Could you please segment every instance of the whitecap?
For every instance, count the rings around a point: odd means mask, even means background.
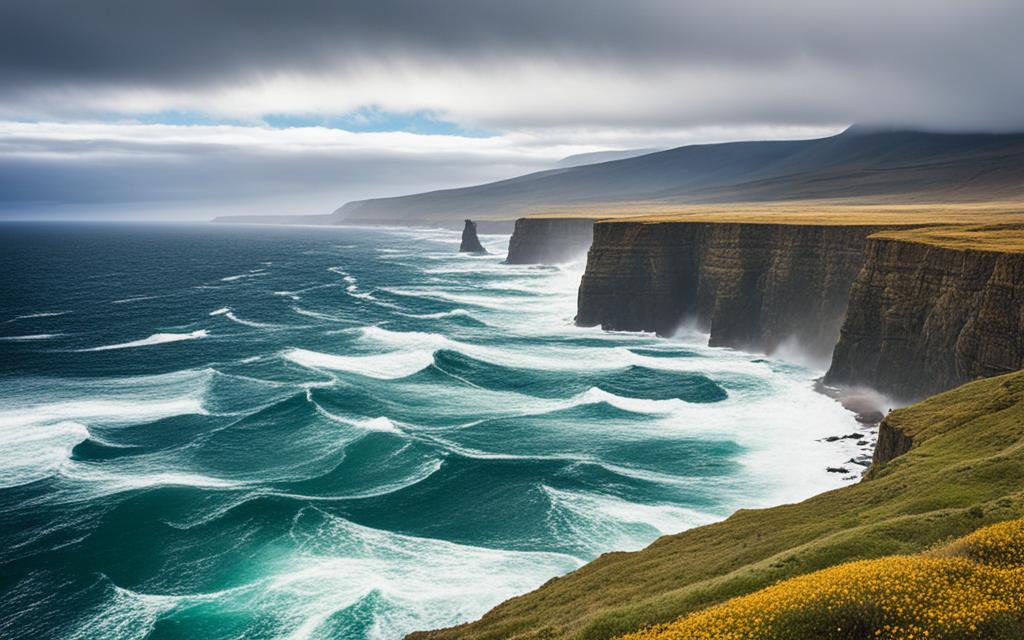
[[[302,349],[291,349],[283,353],[283,357],[302,366],[317,369],[324,369],[349,372],[379,379],[396,379],[406,377],[433,364],[433,350],[427,350],[388,353],[363,356],[343,356]]]
[[[273,619],[276,635],[291,640],[305,640],[322,636],[329,621],[345,610],[366,604],[373,621],[365,635],[368,640],[399,638],[414,630],[449,626],[476,618],[501,601],[535,588],[553,576],[562,575],[579,567],[583,560],[566,554],[492,549],[393,533],[361,526],[309,506],[296,516],[288,536],[298,546],[289,553],[259,557],[262,577],[219,592],[172,595],[153,595],[113,587],[100,608],[103,614],[90,619],[71,637],[140,637],[148,635],[160,617],[201,605],[214,603],[223,610],[252,612],[254,625],[261,619]]]
[[[147,376],[70,380],[23,378],[0,390],[0,403],[5,409],[0,415],[0,428],[8,428],[68,421],[85,423],[118,424],[145,422],[180,414],[206,414],[203,401],[215,373],[212,369],[202,369]]]
[[[32,334],[30,335],[0,336],[0,341],[32,341],[54,339],[65,334]]]
[[[54,475],[68,458],[73,447],[89,437],[88,427],[78,422],[64,421],[35,428],[30,428],[20,425],[7,425],[0,429],[0,488],[8,488],[37,481]]]
[[[55,317],[65,315],[70,312],[64,311],[57,312],[40,312],[16,316],[6,321],[8,323],[28,319]]]
[[[157,333],[143,339],[128,342],[102,346],[79,350],[83,352],[90,352],[130,348],[140,347],[196,339],[207,337],[209,334],[208,330],[200,329],[186,334],[166,333]]]
[[[266,328],[264,329],[280,328],[281,325],[267,323],[263,323],[240,318],[228,307],[223,307],[209,313],[210,316],[222,316],[236,323],[253,328]]]
[[[231,282],[251,278],[265,276],[269,274],[264,271],[251,271],[246,273],[229,276],[219,279],[224,282]]]
[[[110,303],[112,304],[126,304],[131,303],[158,298],[161,296],[149,295],[144,296],[138,296],[115,300]]]
[[[395,425],[395,423],[386,416],[381,416],[374,418],[346,418],[330,412],[317,403],[312,398],[307,388],[307,399],[313,403],[317,412],[332,421],[368,431],[398,434],[404,433]]]
[[[341,323],[351,323],[354,321],[347,319],[302,308],[296,305],[292,305],[291,308],[297,314],[325,321]]]
[[[473,319],[482,322],[481,320],[465,309],[461,308],[457,308],[452,310],[434,313],[422,314],[401,313],[400,315],[412,318],[423,319],[441,319],[459,317],[464,317]]]
[[[542,484],[542,489],[552,504],[553,513],[547,518],[554,536],[577,541],[594,554],[609,549],[629,551],[640,549],[648,545],[654,536],[674,533],[720,520],[722,516],[670,504],[638,504],[617,497],[588,492],[561,490]]]

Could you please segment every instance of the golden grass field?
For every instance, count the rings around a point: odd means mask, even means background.
[[[621,203],[567,207],[538,211],[528,217],[554,217],[591,218],[602,221],[626,221],[646,223],[699,222],[841,226],[916,227],[920,228],[881,231],[872,237],[930,244],[952,249],[1009,252],[1024,252],[1024,201],[1000,201],[949,203],[870,204],[829,200],[810,201],[707,204]]]
[[[620,640],[798,640],[809,638],[836,640],[863,638],[902,640],[933,638],[1019,638],[1024,632],[1024,520],[1013,520],[984,528],[947,544],[919,554],[897,556],[847,563],[784,581],[751,594],[737,598],[681,618],[676,621],[624,636]]]

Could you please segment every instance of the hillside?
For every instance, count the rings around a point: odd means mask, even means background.
[[[686,146],[624,159],[539,172],[483,185],[347,203],[332,214],[334,222],[435,224],[461,218],[508,219],[535,212],[575,206],[589,208],[592,215],[622,203],[668,204],[826,199],[852,199],[860,202],[1014,200],[1024,197],[1024,134],[948,134],[852,127],[837,135],[815,140],[738,142]]]
[[[985,638],[989,640],[1017,640],[1024,635],[1024,520],[1013,520],[984,528],[924,553],[848,563],[778,583],[767,588],[684,617],[675,622],[625,636],[623,640],[720,640],[724,638],[756,638],[760,640],[850,640],[864,638],[899,640],[914,638]]]
[[[533,592],[504,602],[476,622],[450,629],[414,634],[413,638],[609,638],[673,620],[709,605],[756,591],[777,582],[851,561],[915,553],[993,523],[1022,516],[1024,508],[1024,371],[974,382],[889,414],[881,426],[880,441],[900,441],[913,447],[895,459],[889,459],[901,450],[879,450],[871,479],[794,504],[759,510],[741,510],[723,522],[663,537],[639,553],[610,553],[572,573],[553,580]]]

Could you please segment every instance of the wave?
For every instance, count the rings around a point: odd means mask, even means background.
[[[302,308],[296,305],[292,305],[291,310],[300,315],[326,321],[339,323],[352,324],[354,321],[336,316]]]
[[[337,502],[363,500],[370,498],[377,498],[396,493],[415,486],[425,481],[441,470],[444,465],[444,460],[432,460],[417,468],[411,473],[396,481],[382,484],[371,489],[340,495],[325,495],[307,494],[282,491],[272,491],[260,492],[260,496],[271,496],[301,501],[305,503],[312,502]]]
[[[507,311],[515,305],[539,305],[542,301],[526,299],[522,296],[491,296],[460,293],[434,289],[429,289],[424,291],[397,287],[382,287],[381,290],[394,295],[436,301],[440,301],[486,308],[503,311]]]
[[[73,482],[94,485],[88,488],[103,494],[117,493],[166,486],[176,486],[203,489],[236,489],[246,487],[249,483],[223,479],[207,475],[182,471],[178,472],[172,471],[148,473],[132,471],[93,463],[71,461],[73,463],[62,465],[59,471],[59,476]]]
[[[705,525],[720,520],[721,516],[670,504],[640,504],[612,496],[583,491],[568,491],[542,484],[541,489],[546,495],[554,511],[548,520],[554,536],[567,538],[580,544],[593,555],[611,549],[626,551],[638,550],[648,545],[652,537],[675,533],[697,526]]]
[[[232,282],[244,279],[259,277],[271,275],[262,270],[254,270],[246,273],[224,277],[220,279],[223,282]]]
[[[63,464],[68,460],[74,447],[90,438],[86,425],[72,421],[63,421],[48,425],[44,428],[30,428],[6,426],[0,429],[0,488],[9,488],[31,483],[55,475]]]
[[[253,328],[262,328],[266,329],[281,328],[281,325],[253,321],[240,318],[228,307],[224,307],[209,313],[210,316],[222,316],[236,323]]]
[[[45,379],[25,379],[0,397],[4,410],[0,415],[0,429],[36,425],[42,425],[71,420],[84,423],[127,424],[151,421],[176,415],[193,414],[205,415],[204,399],[215,372],[211,368],[140,377],[113,377],[100,380],[64,381],[57,382]]]
[[[155,595],[117,587],[110,583],[98,609],[103,613],[87,619],[69,635],[76,640],[95,637],[143,637],[151,633],[158,620],[175,612],[213,606],[218,610],[254,612],[250,617],[237,619],[232,635],[261,635],[271,614],[275,635],[295,640],[324,637],[400,638],[417,629],[445,627],[476,618],[503,600],[535,588],[550,578],[577,569],[583,561],[567,554],[493,549],[394,533],[360,525],[311,506],[302,509],[291,519],[287,536],[298,548],[285,556],[268,559],[254,579],[250,573],[235,587],[214,592]],[[184,637],[209,635],[208,617],[185,615],[177,624]]]
[[[475,316],[470,312],[462,308],[457,308],[452,310],[433,313],[421,314],[403,313],[399,314],[410,318],[423,319],[435,319],[456,318],[460,317],[464,318],[468,318],[484,324],[482,320]]]
[[[27,335],[5,336],[0,336],[0,341],[34,341],[51,339],[63,336],[64,334],[59,333],[57,334],[33,334]]]
[[[291,349],[282,354],[285,358],[299,365],[311,368],[344,371],[379,379],[395,379],[407,377],[433,364],[433,350],[423,350],[363,356],[349,356],[335,355],[303,349]]]
[[[60,311],[58,312],[41,312],[22,315],[19,315],[6,321],[5,323],[15,322],[21,320],[41,318],[54,317],[65,315],[71,312],[66,311]]]
[[[159,298],[161,296],[151,295],[144,296],[138,296],[115,300],[110,303],[112,304],[124,304],[153,299]]]
[[[201,329],[186,334],[166,333],[157,333],[143,339],[128,342],[102,346],[78,350],[82,352],[91,352],[131,348],[156,345],[174,342],[204,338],[210,334],[207,330]]]
[[[685,358],[677,360],[637,355],[625,348],[568,349],[563,346],[539,345],[517,350],[460,342],[439,334],[427,332],[395,332],[376,326],[359,328],[360,341],[379,348],[383,352],[370,355],[339,355],[303,349],[292,349],[283,353],[285,358],[302,366],[348,372],[380,379],[396,379],[410,376],[437,363],[436,357],[439,352],[451,351],[484,363],[513,369],[558,372],[602,371],[608,372],[641,366],[653,370],[693,373],[704,370],[699,364],[703,359]],[[605,394],[602,400],[630,411],[663,412],[666,404],[683,402],[676,399],[631,399],[596,388],[587,392]],[[704,382],[708,397],[694,397],[694,401],[723,400],[728,394],[714,382],[702,377],[698,382]],[[718,368],[731,371],[763,370],[764,364],[737,361],[729,365],[719,364]],[[439,367],[440,372],[478,387],[471,377],[461,377]],[[593,357],[587,357],[585,352],[593,350]]]

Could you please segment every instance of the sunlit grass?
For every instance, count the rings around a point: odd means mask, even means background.
[[[848,563],[781,582],[747,596],[736,598],[668,623],[624,636],[622,640],[792,640],[815,638],[826,640],[944,638],[1024,638],[1024,520],[1015,520],[985,528],[931,552]]]

